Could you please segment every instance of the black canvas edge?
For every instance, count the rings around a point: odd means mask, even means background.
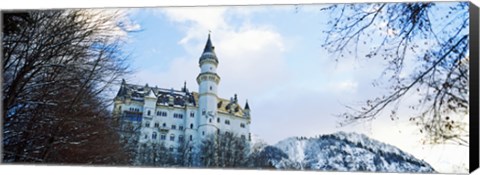
[[[479,8],[474,3],[470,2],[469,11],[469,23],[470,27],[469,31],[470,39],[469,37],[470,45],[469,43],[470,59],[470,78],[469,76],[470,82],[469,86],[470,92],[470,103],[469,112],[470,116],[469,127],[470,132],[469,139],[470,144],[469,147],[469,172],[471,173],[479,168],[479,104],[479,46]]]

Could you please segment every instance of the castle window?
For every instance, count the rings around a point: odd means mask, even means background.
[[[152,134],[152,139],[156,139],[157,138],[157,134],[158,133],[154,132]]]
[[[217,123],[220,123],[220,118],[217,118]]]
[[[190,113],[190,117],[194,117],[194,114],[196,113],[192,112]]]
[[[212,86],[210,86],[210,90],[212,90]]]
[[[169,149],[170,152],[173,152],[174,148],[171,146]]]
[[[148,137],[147,133],[146,135],[145,133],[144,139],[147,139]]]
[[[241,139],[243,140],[247,139],[245,137],[245,135],[241,135]]]
[[[191,141],[193,140],[193,136],[191,134],[189,137],[190,142]]]
[[[241,123],[240,126],[241,128],[245,128],[245,124],[243,123]]]
[[[176,129],[176,125],[172,125],[171,128],[171,129],[175,130]]]
[[[179,135],[178,141],[181,143],[185,142],[184,141],[184,136],[183,135]]]
[[[204,108],[202,111],[202,115],[206,115],[206,112]]]
[[[180,125],[179,128],[179,130],[183,130],[184,129],[182,125]]]
[[[202,131],[202,135],[205,135],[205,133],[206,132]]]
[[[217,129],[217,133],[219,136],[220,133],[220,129]]]
[[[161,140],[166,140],[166,135],[162,134],[160,137]]]
[[[210,117],[209,122],[210,123],[212,123],[212,119]]]
[[[163,123],[162,126],[165,127],[166,127],[166,123]]]
[[[154,127],[158,128],[159,127],[159,123],[155,123],[154,126]]]
[[[145,127],[150,127],[150,123],[148,122],[146,122],[145,125]]]
[[[170,136],[170,141],[174,141],[175,140],[175,136],[176,135],[172,134]]]
[[[167,116],[167,112],[163,111],[157,111],[157,116],[161,116],[166,117]]]
[[[149,116],[151,115],[151,111],[149,109],[147,112],[148,117]]]
[[[225,124],[228,125],[230,125],[230,121],[229,120],[225,120]]]
[[[251,141],[251,133],[249,133],[248,138],[249,141]]]
[[[183,119],[183,114],[174,114],[174,118]]]
[[[193,124],[190,124],[190,129],[193,129]]]

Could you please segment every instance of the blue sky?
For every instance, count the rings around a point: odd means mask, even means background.
[[[383,87],[372,87],[372,82],[379,77],[386,63],[379,60],[362,61],[357,59],[347,59],[335,62],[335,57],[322,48],[325,27],[329,15],[319,10],[324,6],[314,5],[293,6],[287,5],[276,6],[245,6],[145,8],[128,10],[129,15],[142,31],[132,34],[125,49],[132,54],[131,65],[135,72],[125,80],[130,83],[179,89],[186,80],[189,90],[198,91],[198,86],[195,79],[199,72],[198,60],[205,44],[207,36],[210,30],[219,61],[218,74],[222,79],[219,86],[219,96],[223,98],[231,98],[236,92],[242,105],[248,99],[252,112],[251,132],[271,144],[291,136],[312,136],[340,131],[353,131],[363,133],[371,137],[396,146],[430,163],[437,169],[451,171],[454,163],[459,167],[467,162],[468,150],[445,145],[439,146],[427,146],[419,144],[421,137],[406,117],[392,122],[387,115],[380,116],[378,120],[346,127],[337,127],[337,119],[334,115],[345,111],[344,105],[353,105],[358,104],[385,91]],[[460,150],[455,154],[452,150]]]

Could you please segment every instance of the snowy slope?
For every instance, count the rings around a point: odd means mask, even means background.
[[[306,169],[333,171],[364,171],[387,172],[434,172],[433,168],[425,161],[419,160],[395,147],[369,138],[362,134],[338,132],[334,134],[324,135],[314,138],[307,138],[303,137],[299,138],[288,138],[279,142],[274,146],[287,155],[286,156],[278,157],[269,161],[274,167],[280,169]]]

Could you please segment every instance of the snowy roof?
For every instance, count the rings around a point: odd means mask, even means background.
[[[183,106],[187,103],[190,103],[196,106],[198,100],[196,100],[191,92],[188,92],[188,89],[184,89],[180,90],[162,88],[145,86],[132,84],[128,84],[125,82],[123,82],[118,93],[117,94],[116,98],[127,98],[135,101],[139,101],[143,102],[145,97],[157,98],[157,103],[168,104],[171,98],[173,101],[173,105]]]
[[[197,106],[198,102],[198,92],[189,92],[187,88],[185,87],[180,90],[162,88],[154,87],[150,87],[147,85],[141,86],[143,85],[127,84],[124,80],[117,94],[116,99],[125,99],[127,98],[132,100],[137,101],[143,102],[145,97],[156,98],[158,103],[168,105],[171,99],[173,100],[173,105],[184,106],[187,104],[193,104],[193,106]],[[217,98],[218,102],[217,107],[219,113],[232,114],[239,117],[243,117],[244,113],[244,107],[243,109],[235,98],[227,99],[221,98]]]

